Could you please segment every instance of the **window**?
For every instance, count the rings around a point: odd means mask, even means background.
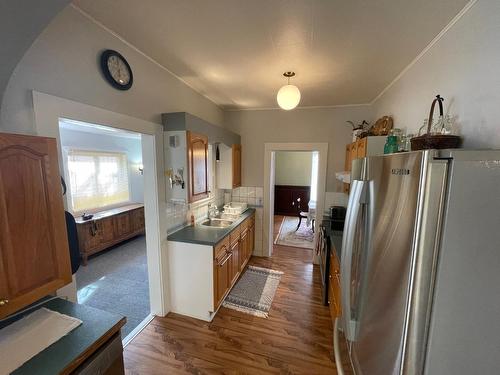
[[[81,212],[129,202],[130,198],[128,169],[127,160],[127,155],[122,153],[76,150],[69,150],[67,154],[67,164],[70,189],[70,200],[73,212]]]

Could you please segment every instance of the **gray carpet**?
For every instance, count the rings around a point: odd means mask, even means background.
[[[100,253],[90,258],[87,266],[81,266],[76,274],[76,281],[78,292],[78,302],[99,309],[120,314],[127,317],[127,322],[122,331],[122,338],[126,337],[137,325],[149,315],[150,311],[148,277],[146,255],[146,247],[145,236],[139,236]]]

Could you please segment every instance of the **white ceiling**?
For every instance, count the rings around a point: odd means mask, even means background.
[[[298,75],[291,81],[300,88],[302,95],[300,106],[328,106],[369,103],[390,83],[463,8],[469,0],[209,0],[74,0],[77,6],[175,74],[195,89],[225,109],[240,108],[277,108],[275,94],[286,81],[281,73],[290,69]]]

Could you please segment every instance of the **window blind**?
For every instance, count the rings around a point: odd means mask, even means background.
[[[82,212],[86,210],[91,210],[128,202],[130,199],[129,180],[127,158],[126,153],[77,150],[69,150],[67,156],[67,163],[69,178],[71,205],[74,212]]]

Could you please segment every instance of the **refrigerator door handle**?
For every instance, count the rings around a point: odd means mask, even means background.
[[[343,244],[341,260],[341,291],[342,313],[346,339],[354,342],[356,330],[356,321],[351,320],[351,298],[350,294],[351,290],[350,284],[351,284],[352,257],[354,248],[355,234],[357,231],[357,226],[363,192],[365,187],[366,181],[354,180],[351,187],[351,193],[349,199],[344,233],[343,238]]]

